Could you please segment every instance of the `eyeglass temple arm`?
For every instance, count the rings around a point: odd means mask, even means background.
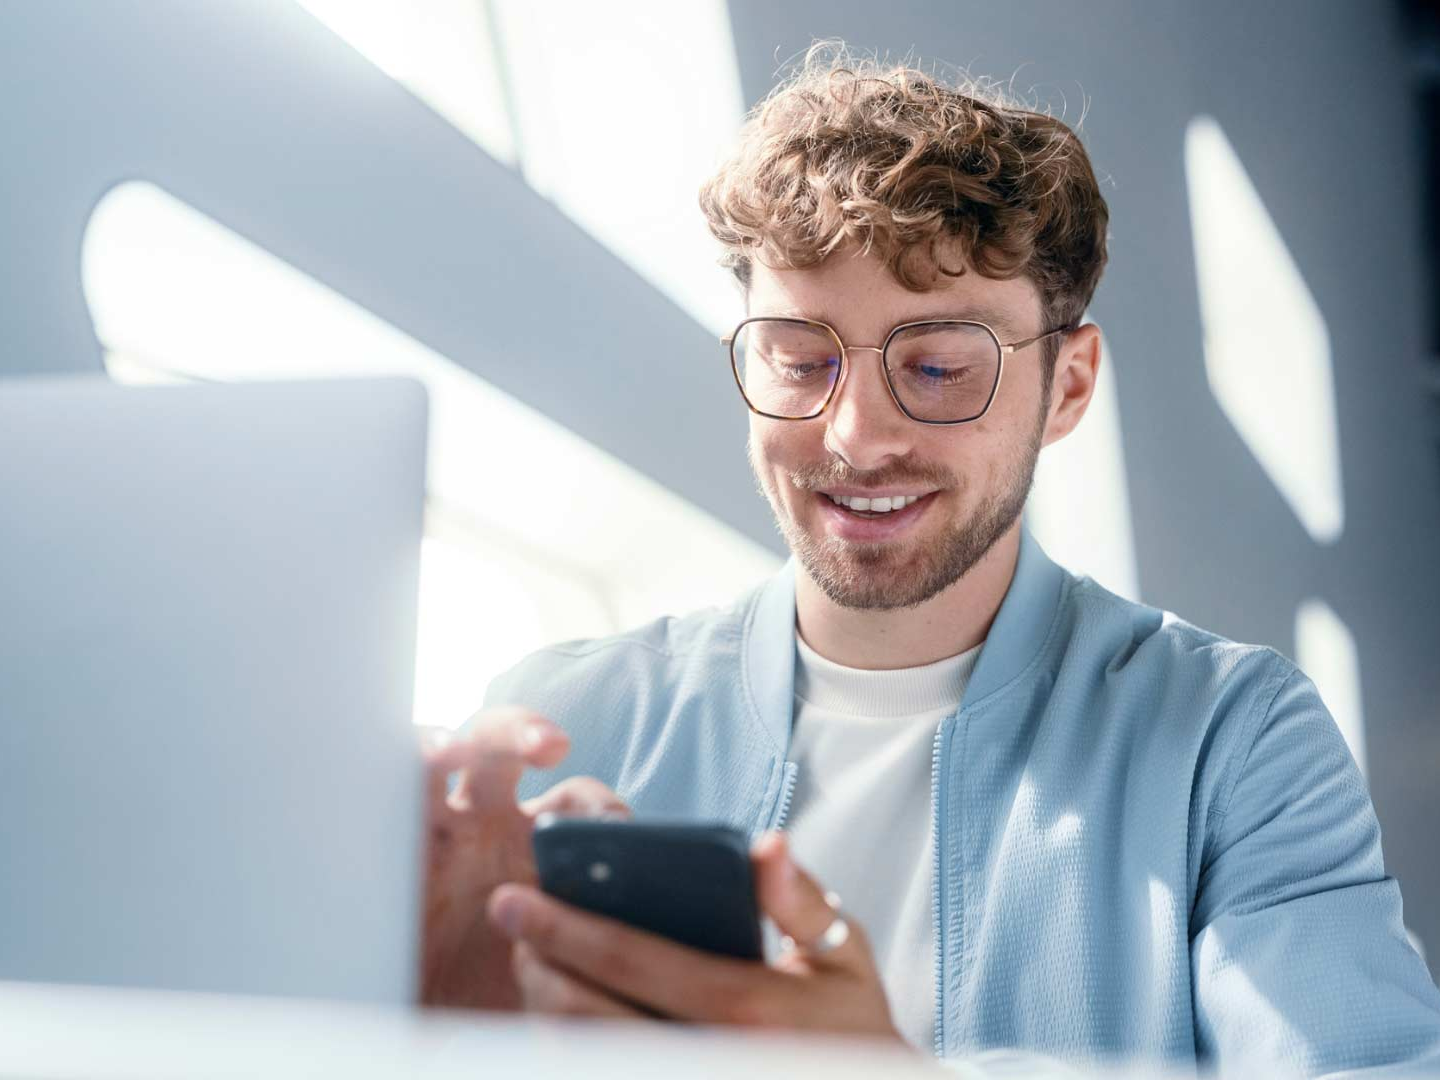
[[[1052,335],[1069,332],[1077,328],[1073,323],[1047,331],[1027,339],[1002,345],[1001,348],[1004,353],[1012,353]]]

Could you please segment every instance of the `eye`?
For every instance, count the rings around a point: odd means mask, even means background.
[[[786,379],[796,380],[814,377],[838,367],[838,358],[819,355],[786,355],[782,354],[772,358],[772,363]]]
[[[913,361],[908,367],[910,371],[924,381],[948,385],[952,385],[964,381],[974,373],[974,365],[967,363],[944,362],[938,359]]]

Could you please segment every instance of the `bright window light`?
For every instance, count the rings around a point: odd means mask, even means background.
[[[719,249],[707,230],[695,196],[737,134],[745,107],[725,0],[631,0],[621,17],[611,4],[570,4],[559,19],[553,7],[520,0],[503,0],[494,6],[505,54],[525,61],[508,64],[518,126],[521,170],[529,183],[709,330],[717,334],[730,330],[742,315],[738,292],[716,265]],[[683,78],[667,74],[656,58],[683,56]],[[617,17],[623,18],[623,33],[615,33]]]
[[[695,194],[734,140],[745,106],[725,0],[630,0],[620,16],[612,6],[590,4],[540,5],[524,0],[300,0],[303,6],[382,70],[406,86],[495,156],[518,165],[527,182],[672,301],[716,335],[732,328],[743,313],[738,291],[715,264],[719,251],[699,212]],[[656,56],[673,56],[678,42],[684,50],[684,78],[678,83],[659,73]],[[615,34],[617,18],[623,18],[624,33]]]
[[[1107,345],[1102,340],[1102,355],[1096,389],[1084,418],[1074,431],[1042,451],[1027,509],[1027,524],[1050,556],[1073,572],[1089,576],[1108,589],[1131,600],[1139,600],[1139,582],[1114,373]]]
[[[497,159],[513,164],[517,153],[507,107],[502,62],[492,36],[487,0],[298,0],[301,5],[376,66],[404,86]]]
[[[1298,666],[1312,679],[1340,729],[1362,773],[1367,773],[1364,724],[1358,652],[1354,639],[1344,622],[1329,606],[1319,599],[1309,599],[1301,604],[1296,613],[1295,634]]]
[[[113,376],[151,381],[171,375],[218,380],[409,374],[422,380],[430,391],[429,520],[422,593],[417,721],[444,726],[460,723],[478,703],[490,675],[542,642],[604,633],[666,614],[727,602],[779,567],[779,558],[662,486],[407,336],[396,328],[150,183],[136,181],[114,188],[98,204],[84,236],[82,267],[85,295]],[[497,572],[522,582],[530,598],[521,604]],[[495,652],[482,656],[455,642],[460,639]],[[478,564],[462,569],[464,551]]]
[[[561,637],[599,636],[612,632],[616,623],[598,591],[554,572],[528,553],[509,550],[489,537],[468,531],[443,515],[431,515],[422,547],[416,675],[415,718],[418,723],[454,728],[472,714],[480,703],[477,694],[489,681],[531,652]]]
[[[1189,124],[1185,139],[1185,161],[1208,381],[1220,407],[1311,536],[1319,543],[1333,543],[1343,529],[1343,501],[1330,339],[1325,321],[1281,235],[1223,130],[1211,117],[1198,117]]]

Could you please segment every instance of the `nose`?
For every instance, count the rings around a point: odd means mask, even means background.
[[[901,410],[891,395],[881,366],[882,356],[879,347],[847,347],[843,379],[823,417],[826,422],[825,447],[856,471],[870,471],[886,463],[887,459],[905,455],[913,444],[915,424]]]

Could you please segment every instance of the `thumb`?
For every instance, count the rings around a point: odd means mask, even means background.
[[[822,953],[811,951],[839,915],[839,898],[827,893],[814,879],[793,861],[785,834],[770,831],[756,841],[751,850],[752,865],[755,873],[757,900],[762,911],[773,920],[780,932],[793,941],[797,952],[811,962],[849,967],[864,966],[862,962],[866,954],[857,926],[851,923],[848,940]]]

